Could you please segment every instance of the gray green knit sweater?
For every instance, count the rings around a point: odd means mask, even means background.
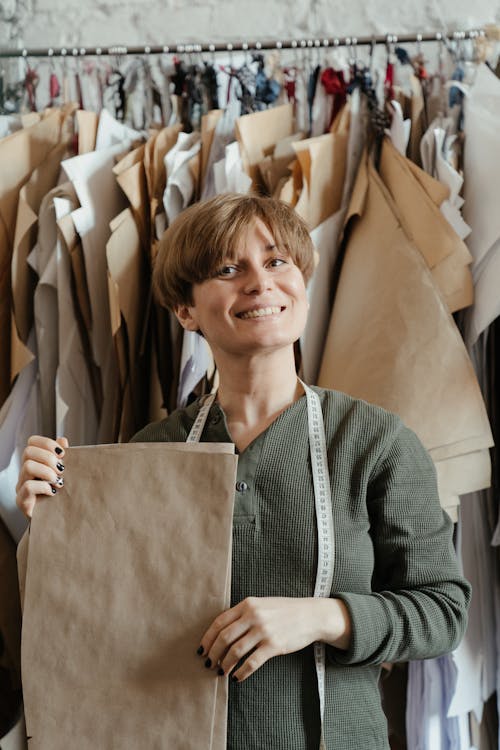
[[[439,505],[433,464],[416,436],[397,417],[377,407],[333,391],[315,388],[321,398],[328,449],[336,546],[332,595],[345,601],[352,617],[352,642],[346,653],[327,646],[325,737],[327,750],[388,750],[387,729],[377,688],[381,662],[425,658],[448,652],[457,645],[465,629],[470,590],[458,570],[452,542],[452,524]],[[235,494],[231,599],[233,605],[248,596],[312,597],[316,573],[317,543],[313,486],[309,454],[306,397],[289,406],[239,457]],[[243,684],[230,683],[228,734],[228,750],[318,750],[320,735],[319,708],[312,646],[296,653],[271,659]],[[148,426],[132,438],[136,441],[185,441],[200,406],[200,400],[162,421]],[[224,443],[231,440],[221,408],[213,404],[201,440]],[[203,500],[203,477],[200,477],[200,504]]]

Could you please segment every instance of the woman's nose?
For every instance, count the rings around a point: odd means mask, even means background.
[[[269,287],[270,282],[269,275],[264,268],[258,267],[248,268],[245,279],[244,291],[248,294],[260,293]]]

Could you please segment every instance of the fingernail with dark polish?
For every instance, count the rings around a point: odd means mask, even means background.
[[[217,673],[220,676],[224,676],[224,670],[220,667],[219,666]]]
[[[63,477],[57,477],[55,481],[55,483],[58,487],[62,487],[64,484],[64,480],[61,478]]]
[[[58,447],[55,448],[55,452],[59,455],[61,455],[63,453],[63,449],[58,446]]]
[[[212,662],[210,658],[207,658],[204,664],[206,668],[211,668],[212,664]]]
[[[196,652],[198,655],[202,655],[204,651],[203,646],[200,645]]]
[[[64,471],[65,467],[61,462],[59,462],[56,464],[56,468],[60,471]]]
[[[51,490],[52,494],[56,494],[57,491],[55,487],[51,487]]]

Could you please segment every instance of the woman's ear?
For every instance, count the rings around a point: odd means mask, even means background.
[[[176,316],[181,326],[185,329],[191,331],[198,332],[199,328],[198,324],[193,314],[194,308],[187,305],[179,305],[174,309],[174,313]]]

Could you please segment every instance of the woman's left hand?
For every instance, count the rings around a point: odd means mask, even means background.
[[[272,657],[298,651],[316,641],[325,641],[341,649],[348,648],[350,633],[350,621],[348,611],[344,603],[337,599],[269,597],[268,598],[248,597],[238,604],[222,613],[216,618],[202,637],[200,646],[206,659],[205,665],[227,675],[232,672],[240,661],[245,659],[231,677],[239,681],[245,680]]]

